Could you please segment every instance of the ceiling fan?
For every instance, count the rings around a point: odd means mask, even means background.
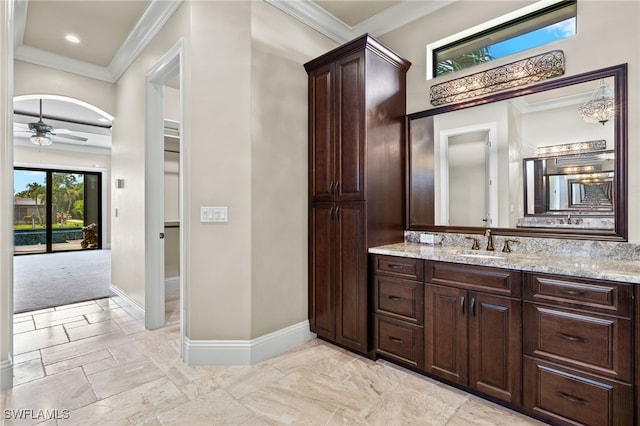
[[[36,122],[32,122],[28,123],[29,130],[24,130],[32,133],[30,140],[34,145],[45,146],[51,145],[52,141],[51,136],[55,136],[72,140],[83,142],[89,140],[86,138],[69,134],[70,131],[66,129],[55,129],[50,125],[42,121],[43,116],[42,111],[42,98],[39,101],[39,120]]]

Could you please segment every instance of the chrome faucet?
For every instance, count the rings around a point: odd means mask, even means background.
[[[487,245],[486,250],[489,251],[495,251],[494,242],[493,235],[492,237],[491,230],[487,228],[484,234],[487,239]]]

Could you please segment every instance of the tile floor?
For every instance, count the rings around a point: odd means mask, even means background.
[[[363,424],[372,425],[538,425],[542,423],[383,361],[374,362],[319,340],[314,340],[290,352],[255,365],[234,367],[206,366],[189,367],[180,361],[178,353],[179,320],[177,298],[167,296],[167,327],[150,332],[110,298],[15,315],[15,351],[14,388],[3,392],[0,401],[0,425],[29,424],[56,425],[208,425],[212,424],[251,425],[297,424],[303,425]],[[23,410],[23,420],[12,419],[16,410]],[[47,415],[59,418],[48,420]]]

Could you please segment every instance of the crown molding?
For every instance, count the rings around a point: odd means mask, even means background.
[[[108,67],[104,67],[23,45],[23,40],[26,24],[28,0],[15,0],[16,12],[14,22],[15,28],[14,33],[15,59],[108,82],[115,83],[135,60],[142,51],[152,40],[181,5],[184,0],[152,0],[147,8],[115,55]]]
[[[372,34],[374,36],[379,36],[392,31],[422,17],[430,14],[452,3],[457,0],[418,1],[405,0],[377,14],[355,26],[352,30],[355,36],[366,33]]]
[[[264,0],[264,1],[328,37],[339,43],[344,43],[366,33],[376,36],[382,35],[398,28],[412,21],[432,13],[457,0],[445,0],[420,2],[405,0],[396,5],[391,7],[353,27],[349,26],[326,11],[311,0]]]
[[[142,51],[153,39],[181,5],[184,0],[175,0],[171,1],[161,0],[152,0],[135,26],[115,55],[108,67],[108,70],[116,82]]]
[[[30,63],[47,67],[88,77],[113,83],[115,81],[112,77],[107,68],[68,57],[28,46],[23,45],[16,48],[14,54],[15,59]]]
[[[343,43],[354,38],[352,28],[310,0],[300,0],[296,1],[286,0],[263,0],[267,3],[305,24],[333,40],[339,43]]]

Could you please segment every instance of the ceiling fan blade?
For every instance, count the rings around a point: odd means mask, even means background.
[[[72,140],[81,141],[83,142],[88,140],[88,138],[77,136],[69,134],[62,134],[50,133],[51,135],[56,136],[60,138],[64,138]]]
[[[28,124],[22,123],[14,122],[14,128],[20,128],[25,130],[29,130]]]

